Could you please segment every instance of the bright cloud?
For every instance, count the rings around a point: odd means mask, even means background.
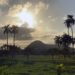
[[[48,5],[46,5],[46,4],[42,2],[38,2],[35,7],[35,14],[38,14],[45,11],[47,8],[48,10]]]
[[[14,6],[10,8],[8,12],[8,16],[13,16],[20,11],[21,11],[22,7],[22,5],[14,5]]]
[[[22,10],[22,9],[26,10],[33,11],[34,14],[44,13],[42,12],[46,11],[47,8],[48,10],[48,5],[43,2],[39,1],[41,2],[39,2],[34,5],[32,4],[34,3],[28,2],[26,3],[22,5],[23,4],[19,4],[15,5],[9,9],[9,13],[7,14],[13,15],[18,12]]]
[[[39,2],[34,5],[33,4],[32,2],[26,2],[26,3],[22,5],[23,4],[18,4],[11,7],[8,12],[8,16],[13,17],[17,19],[19,18],[16,18],[16,16],[19,12],[24,11],[26,11],[32,13],[34,17],[38,18],[38,14],[39,16],[42,12],[42,15],[44,11],[47,11],[48,7],[48,5],[41,1]],[[20,22],[16,20],[18,23],[17,23],[18,25],[21,21]],[[37,22],[38,21],[35,21],[35,25]],[[15,21],[15,20],[14,19],[14,21]],[[42,22],[42,21],[41,20],[41,22]]]

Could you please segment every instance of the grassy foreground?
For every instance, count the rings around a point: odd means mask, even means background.
[[[57,65],[59,64],[63,64],[63,66],[62,75],[75,75],[75,61],[71,58],[67,58],[63,59],[65,58],[60,58],[56,57],[53,59],[49,56],[30,56],[29,59],[29,61],[26,56],[20,55],[19,56],[11,57],[0,57],[0,75],[57,75]]]

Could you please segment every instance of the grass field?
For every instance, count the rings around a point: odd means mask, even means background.
[[[18,56],[13,57],[13,58],[9,56],[10,57],[0,57],[0,75],[57,75],[57,65],[59,64],[63,64],[64,65],[63,68],[62,75],[75,75],[75,61],[71,58],[64,58],[66,59],[62,58],[57,58],[56,56],[53,60],[50,56],[43,56],[41,55],[37,56],[39,55],[35,56],[30,56],[29,59],[29,61],[26,56],[20,55]]]

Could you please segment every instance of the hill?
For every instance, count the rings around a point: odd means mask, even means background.
[[[57,47],[54,45],[44,44],[44,43],[38,40],[33,42],[25,48],[25,51],[27,51],[33,54],[45,54],[49,49]]]

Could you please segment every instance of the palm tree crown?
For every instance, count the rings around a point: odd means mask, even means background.
[[[65,24],[68,29],[68,36],[69,34],[69,28],[71,28],[72,34],[72,38],[73,36],[73,28],[72,27],[75,23],[75,18],[74,20],[73,15],[67,15],[67,18],[64,23],[65,23]]]
[[[62,42],[61,41],[61,37],[60,36],[56,36],[54,39],[56,44],[60,47],[60,46]]]
[[[66,34],[63,34],[61,40],[62,40],[62,44],[64,47],[68,47],[72,42],[73,41],[72,37]]]
[[[3,27],[4,31],[3,33],[6,34],[8,34],[10,31],[9,25]]]
[[[11,33],[15,33],[15,35],[18,31],[18,27],[15,25],[14,24],[11,28]]]

